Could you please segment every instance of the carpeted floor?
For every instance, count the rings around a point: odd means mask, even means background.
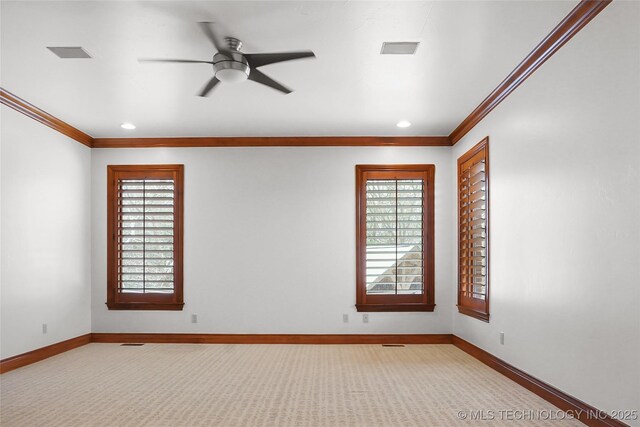
[[[147,344],[137,347],[93,343],[46,360],[0,376],[0,423],[3,427],[58,426],[330,426],[470,426],[478,424],[472,417],[490,419],[482,425],[515,425],[508,418],[528,417],[528,421],[514,422],[520,425],[583,425],[575,421],[531,420],[555,415],[555,407],[451,345],[408,345],[404,347],[385,347],[377,345],[249,345]]]

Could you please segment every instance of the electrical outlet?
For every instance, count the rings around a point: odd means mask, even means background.
[[[364,313],[362,317],[363,324],[364,323],[369,323],[369,315],[368,313]]]
[[[43,334],[47,334],[47,325],[48,324],[44,323],[42,325],[42,332]]]
[[[198,315],[196,314],[192,314],[191,317],[191,323],[198,323]]]
[[[349,318],[348,314],[343,314],[342,319],[342,320],[344,323],[348,323],[349,322]]]
[[[500,332],[500,344],[503,345],[504,345],[504,332]]]

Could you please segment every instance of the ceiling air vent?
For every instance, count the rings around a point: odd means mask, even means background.
[[[65,59],[91,58],[91,56],[81,47],[46,47],[51,51],[60,58]]]
[[[383,42],[380,54],[389,54],[412,55],[416,52],[419,42]]]

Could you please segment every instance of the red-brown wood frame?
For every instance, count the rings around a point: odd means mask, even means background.
[[[153,138],[94,138],[52,116],[4,89],[0,88],[0,102],[92,148],[186,147],[238,147],[261,146],[447,146],[454,145],[557,51],[583,28],[613,0],[582,0],[524,59],[448,136],[384,137],[371,136],[343,137],[206,137],[199,138],[185,137]]]
[[[150,333],[91,333],[0,360],[0,373],[5,373],[31,364],[90,343],[153,343],[230,344],[308,344],[315,345],[374,344],[405,344],[410,345],[423,344],[451,344],[544,399],[589,426],[596,427],[629,427],[625,423],[613,418],[604,411],[598,409],[532,376],[457,336],[450,334],[237,334],[180,334]]]
[[[460,313],[488,322],[490,317],[489,304],[489,288],[490,269],[489,260],[490,256],[489,229],[490,218],[489,213],[489,195],[490,191],[489,180],[489,136],[485,138],[465,153],[458,159],[457,166],[457,181],[458,185],[457,198],[458,216],[457,214],[458,240],[458,295],[457,306]],[[483,157],[485,165],[485,231],[486,235],[485,240],[485,265],[486,291],[485,300],[465,297],[462,291],[463,260],[462,253],[462,244],[463,236],[460,228],[461,214],[461,201],[460,192],[462,181],[462,168],[465,163],[479,155]]]
[[[449,135],[451,145],[456,144],[461,139],[543,64],[547,60],[574,36],[608,5],[613,0],[582,0],[523,60]]]
[[[315,147],[356,146],[451,146],[448,136],[328,136],[314,137],[298,136],[296,137],[173,137],[163,138],[95,138],[93,144],[93,148],[142,148],[165,147]]]
[[[435,248],[434,241],[434,191],[435,165],[356,165],[356,309],[361,312],[388,311],[433,311],[435,307],[434,284],[435,276],[434,272],[435,268],[434,255]],[[375,179],[423,179],[423,262],[424,270],[423,274],[424,290],[421,295],[367,295],[366,290],[366,180]]]
[[[107,170],[107,300],[107,307],[111,310],[182,310],[184,305],[183,290],[183,205],[184,183],[184,165],[108,165]],[[137,293],[125,294],[118,291],[117,275],[118,265],[118,247],[117,243],[118,227],[118,182],[120,178],[131,179],[174,179],[174,187],[174,292],[170,294]]]
[[[5,105],[23,114],[32,119],[41,123],[78,142],[88,147],[92,147],[94,139],[90,136],[52,115],[4,89],[0,87],[0,103]]]

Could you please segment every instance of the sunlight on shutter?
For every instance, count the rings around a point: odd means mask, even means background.
[[[466,153],[458,160],[459,246],[459,293],[458,304],[464,313],[488,321],[489,310],[488,303],[489,298],[488,279],[488,158],[488,142],[486,138]]]
[[[486,273],[485,269],[486,247],[485,182],[484,159],[462,171],[460,193],[460,251],[462,267],[460,280],[461,284],[461,291],[464,296],[484,300],[486,295]]]
[[[420,294],[424,293],[423,236],[423,181],[410,179],[388,180],[366,180],[366,294]]]
[[[173,180],[163,179],[119,179],[118,184],[117,248],[118,260],[118,290],[123,293],[174,293],[174,218],[175,186]]]

